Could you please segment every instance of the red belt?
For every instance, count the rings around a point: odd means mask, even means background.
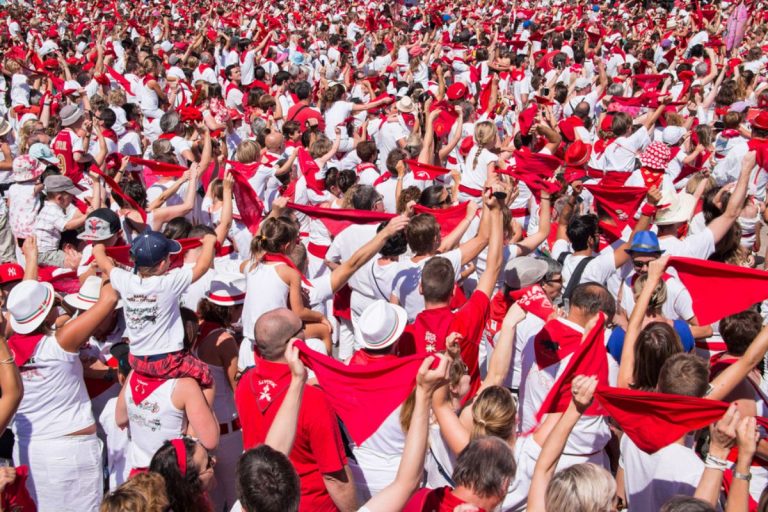
[[[229,423],[220,423],[219,425],[220,431],[220,435],[225,435],[232,432],[240,431],[242,427],[238,417],[236,418]],[[230,427],[231,424],[231,429]]]
[[[458,190],[463,193],[476,198],[482,197],[482,191],[480,190],[470,188],[463,185],[459,184]]]
[[[529,212],[527,207],[520,207],[522,208],[518,208],[510,209],[510,213],[512,217],[523,217],[527,216]]]
[[[331,246],[319,245],[312,242],[307,243],[307,251],[314,256],[319,258],[324,259],[330,247]]]

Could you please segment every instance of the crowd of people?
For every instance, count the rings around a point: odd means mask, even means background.
[[[768,21],[763,0],[567,1],[562,0],[389,2],[349,0],[210,1],[13,0],[0,5],[0,298],[0,511],[187,512],[438,512],[768,511],[768,275],[761,226],[768,221]]]

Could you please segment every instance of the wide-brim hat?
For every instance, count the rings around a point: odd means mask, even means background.
[[[10,321],[13,332],[20,334],[28,334],[34,331],[42,324],[53,307],[55,296],[53,286],[49,283],[30,280],[24,280],[13,288],[8,297],[7,309],[10,313]]]
[[[369,350],[381,350],[389,347],[398,341],[406,326],[408,319],[406,309],[383,300],[378,300],[366,307],[360,317],[355,330],[355,338],[358,344]]]

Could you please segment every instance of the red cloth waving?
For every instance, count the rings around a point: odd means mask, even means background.
[[[130,163],[137,165],[142,165],[149,169],[152,174],[166,176],[181,177],[188,168],[175,164],[155,161],[133,156],[129,156]]]
[[[314,371],[330,405],[343,422],[354,442],[359,446],[373,434],[383,422],[398,406],[402,404],[414,388],[416,376],[425,356],[420,355],[370,362],[365,365],[346,365],[329,357],[309,349],[305,343],[297,341],[294,345],[299,348],[301,361]]]
[[[443,238],[449,235],[466,216],[466,211],[468,203],[465,202],[458,205],[443,209],[438,209],[428,208],[418,204],[414,206],[414,214],[429,214],[435,217],[441,229],[441,235]]]
[[[523,289],[510,292],[510,296],[523,310],[536,316],[546,322],[552,314],[556,311],[552,303],[549,299],[540,285],[534,285]]]
[[[202,240],[198,238],[177,239],[181,246],[181,251],[176,254],[171,254],[171,268],[175,268],[180,267],[183,263],[183,259],[184,255],[188,250],[202,246]],[[112,258],[119,263],[128,266],[133,266],[130,253],[130,245],[123,245],[119,246],[106,247],[105,252],[108,257]]]
[[[234,180],[233,193],[240,217],[251,233],[255,235],[258,231],[263,218],[264,206],[243,172],[232,166],[229,171]]]
[[[566,367],[556,381],[545,399],[536,415],[537,421],[541,421],[542,417],[546,414],[565,411],[571,399],[571,383],[576,375],[596,376],[599,384],[607,385],[608,379],[608,363],[604,337],[605,316],[600,312],[598,321],[570,359]],[[593,403],[586,411],[585,415],[600,415],[604,413],[597,403]]]
[[[671,257],[668,265],[673,267],[693,298],[693,309],[700,324],[705,325],[715,322],[725,317],[742,311],[768,298],[768,272],[724,263],[683,257]]]
[[[556,170],[564,163],[560,159],[552,155],[541,153],[536,153],[526,150],[520,150],[515,152],[515,163],[514,167],[503,170],[497,167],[496,172],[500,174],[506,174],[525,183],[536,198],[540,197],[541,192],[545,191],[551,194],[560,190],[560,184],[556,182],[546,181],[553,177]]]
[[[450,173],[449,169],[424,163],[420,163],[415,160],[406,159],[405,161],[408,165],[413,173],[415,179],[425,181],[433,180],[440,176]]]
[[[289,202],[286,207],[305,214],[312,218],[320,220],[325,226],[333,237],[337,236],[343,230],[353,224],[377,224],[383,222],[388,221],[396,216],[395,214],[363,210],[351,209],[339,209],[318,207],[298,204]]]
[[[147,214],[143,207],[139,205],[136,201],[126,194],[115,180],[101,171],[97,166],[91,164],[90,171],[103,178],[106,184],[110,187],[112,192],[121,198],[137,211],[141,217],[143,222],[146,223],[147,219]]]
[[[606,216],[613,220],[613,225],[601,220],[601,227],[619,237],[626,226],[634,227],[635,223],[634,216],[646,195],[647,191],[644,187],[634,187],[599,185],[584,185],[592,193],[596,204]]]

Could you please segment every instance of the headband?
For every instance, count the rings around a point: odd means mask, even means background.
[[[171,440],[171,443],[175,450],[176,458],[182,478],[186,476],[187,464],[186,459],[187,451],[184,439],[180,438]]]

